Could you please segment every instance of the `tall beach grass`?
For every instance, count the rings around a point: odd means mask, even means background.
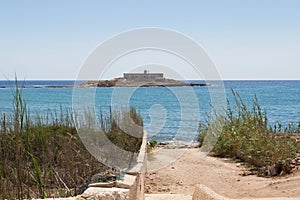
[[[220,137],[213,150],[213,155],[221,157],[230,157],[239,159],[248,163],[258,171],[258,175],[265,176],[272,176],[290,173],[292,170],[292,164],[300,151],[299,144],[293,134],[298,134],[300,125],[296,126],[292,125],[284,126],[277,124],[273,126],[268,124],[267,113],[261,109],[257,98],[255,95],[252,101],[252,107],[248,108],[238,93],[233,90],[232,91],[234,98],[233,102],[228,101],[226,116],[218,116],[214,117],[215,120],[207,120],[207,122],[201,122],[199,126],[199,131],[198,140],[201,145],[210,128],[221,118],[225,120],[225,124],[222,130]]]
[[[22,95],[22,89],[16,80],[15,86],[12,90],[13,100],[11,113],[0,113],[0,199],[21,199],[74,196],[82,192],[87,186],[93,176],[108,169],[108,167],[96,160],[86,149],[81,141],[74,124],[74,116],[69,110],[61,108],[59,114],[54,111],[44,115],[37,115],[31,116],[30,112]],[[116,118],[111,112],[109,117],[102,116],[99,120],[105,129],[104,132],[108,138],[121,148],[134,152],[138,152],[142,141],[141,137],[138,138],[129,136],[120,130],[115,122]],[[117,120],[126,121],[129,116],[134,121],[142,126],[142,120],[132,107],[130,111],[126,112]],[[140,134],[142,135],[142,129]]]

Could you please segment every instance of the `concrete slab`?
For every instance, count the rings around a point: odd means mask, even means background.
[[[191,195],[175,194],[146,194],[145,196],[145,200],[192,200],[192,196]]]

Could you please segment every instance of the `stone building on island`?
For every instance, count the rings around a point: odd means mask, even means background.
[[[149,71],[145,70],[144,69],[144,73],[123,73],[123,78],[127,81],[135,81],[152,82],[159,81],[161,82],[165,80],[164,75],[163,73],[150,73]]]

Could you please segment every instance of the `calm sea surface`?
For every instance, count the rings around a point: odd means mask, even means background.
[[[106,114],[110,105],[121,108],[125,105],[133,105],[143,118],[145,127],[148,132],[149,138],[154,138],[160,140],[171,140],[175,138],[183,141],[186,135],[189,138],[196,135],[199,120],[203,120],[205,114],[211,112],[210,105],[211,101],[209,87],[141,87],[136,89],[128,88],[99,88],[95,89],[95,108],[97,112],[101,110]],[[230,88],[238,92],[247,105],[250,105],[255,93],[263,110],[266,110],[270,125],[279,122],[286,125],[289,123],[298,123],[300,120],[300,81],[224,81],[227,98],[232,99]],[[61,108],[68,109],[72,109],[72,100],[73,88],[43,88],[46,86],[70,86],[74,84],[74,81],[26,81],[24,84],[23,95],[32,115],[37,114],[45,114],[55,110],[59,112]],[[12,89],[8,87],[14,84],[6,81],[0,81],[0,113],[7,113],[11,112],[12,106]],[[88,88],[81,88],[82,91]],[[202,81],[192,81],[196,83]],[[87,102],[82,102],[83,105]]]

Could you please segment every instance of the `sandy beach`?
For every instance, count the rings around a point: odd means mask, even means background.
[[[192,148],[186,150],[182,156],[170,165],[155,172],[148,172],[146,179],[146,193],[151,194],[180,194],[193,195],[195,184],[203,184],[210,188],[219,194],[230,198],[234,198],[238,199],[243,198],[286,197],[300,197],[300,167],[294,169],[292,174],[282,177],[266,178],[258,177],[255,175],[247,175],[249,173],[242,163],[238,163],[230,159],[218,158],[208,156],[203,159],[200,159],[200,153],[198,148]]]

